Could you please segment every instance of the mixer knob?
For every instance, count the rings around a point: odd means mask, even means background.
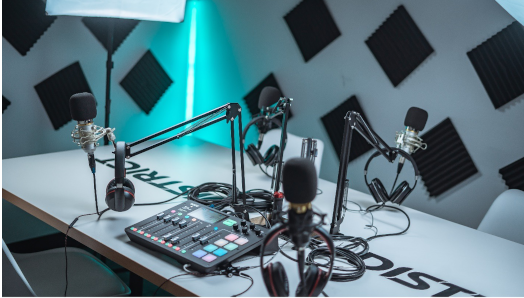
[[[158,214],[157,215],[157,220],[161,220],[163,218],[164,214],[165,213],[160,213]]]
[[[250,223],[250,229],[253,230],[257,227],[256,226],[255,223]]]
[[[253,230],[255,231],[256,236],[261,237],[265,236],[264,235],[263,231],[259,229],[257,229]]]
[[[241,226],[245,227],[247,223],[246,220],[242,220],[241,222]]]
[[[243,226],[245,227],[242,227],[242,233],[246,235],[250,234],[248,233],[248,229],[247,226]]]
[[[179,225],[180,228],[184,228],[187,227],[187,221],[184,220],[180,222]]]
[[[236,231],[240,230],[239,229],[239,227],[237,223],[233,224],[233,229]]]

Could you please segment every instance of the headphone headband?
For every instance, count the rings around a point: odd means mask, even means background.
[[[124,180],[125,176],[125,146],[126,146],[125,142],[121,141],[116,143],[115,154],[115,182],[118,184],[122,184]]]
[[[396,152],[404,157],[405,159],[409,160],[412,165],[414,169],[415,175],[415,183],[413,187],[413,189],[414,189],[417,183],[418,179],[420,175],[417,165],[412,156],[404,151],[398,148],[392,148],[393,151]],[[372,154],[366,163],[364,170],[364,174],[365,182],[368,186],[369,184],[367,178],[367,173],[368,167],[371,162],[373,159],[381,154],[378,150],[373,154]]]

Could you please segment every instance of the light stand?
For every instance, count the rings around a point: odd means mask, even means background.
[[[340,226],[344,218],[345,212],[347,210],[343,210],[344,203],[347,199],[348,184],[347,173],[349,162],[351,144],[353,132],[355,130],[361,135],[379,152],[390,162],[394,161],[396,157],[396,152],[385,143],[366,123],[359,113],[353,111],[349,111],[344,118],[345,122],[342,146],[335,198],[332,220],[330,230],[330,235],[340,235]]]

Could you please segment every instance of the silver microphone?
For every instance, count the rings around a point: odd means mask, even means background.
[[[78,122],[71,134],[74,143],[81,147],[88,155],[89,166],[94,175],[96,169],[94,152],[99,145],[97,141],[107,135],[108,138],[116,148],[115,140],[114,129],[97,126],[92,123],[97,114],[96,105],[96,100],[92,94],[86,92],[75,94],[71,97],[69,102],[71,115],[72,119]]]
[[[402,150],[411,155],[419,149],[425,150],[427,148],[427,144],[423,142],[422,138],[418,136],[419,132],[423,130],[427,121],[428,115],[427,111],[416,107],[411,107],[408,111],[404,122],[405,128],[402,132],[396,132],[396,147]],[[405,159],[402,155],[399,159],[399,174]]]

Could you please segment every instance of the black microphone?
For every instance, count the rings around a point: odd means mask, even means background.
[[[419,132],[423,130],[426,124],[428,117],[428,112],[420,108],[416,107],[411,107],[408,111],[404,123],[405,127],[404,131],[398,132],[396,134],[396,143],[398,148],[404,151],[410,155],[415,152],[419,149],[425,150],[427,148],[427,144],[423,143],[423,139],[418,136]],[[402,169],[405,160],[404,156],[399,158],[399,163],[397,172],[399,173]]]
[[[96,101],[93,95],[86,92],[74,94],[69,100],[70,112],[72,119],[78,122],[71,134],[74,143],[80,146],[88,155],[89,166],[94,174],[96,170],[95,166],[94,153],[98,145],[97,141],[104,136],[107,135],[110,140],[114,143],[115,137],[113,133],[114,129],[108,128],[105,129],[101,127],[94,125],[93,120],[97,115]]]
[[[278,101],[282,96],[280,90],[274,87],[269,86],[265,86],[262,90],[260,94],[258,104],[258,108],[262,110],[266,109],[274,104],[278,102]]]
[[[317,191],[317,176],[314,164],[310,160],[303,158],[291,158],[285,164],[283,170],[283,182],[284,196],[289,203],[288,218],[289,233],[292,242],[298,250],[304,249],[308,244],[310,240],[310,236],[314,228],[312,224],[313,218],[312,202],[316,195]]]

